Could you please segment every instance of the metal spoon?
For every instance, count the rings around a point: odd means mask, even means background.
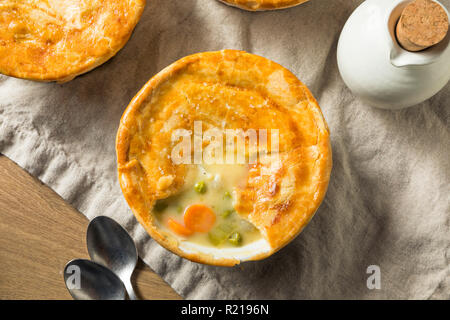
[[[67,263],[64,269],[64,278],[66,286],[73,298],[77,300],[125,300],[126,296],[126,291],[124,285],[117,275],[105,267],[89,260],[80,259],[76,259]]]
[[[91,221],[87,230],[87,245],[89,254],[92,260],[110,269],[121,279],[125,286],[130,300],[136,300],[137,298],[134,292],[131,282],[131,276],[137,263],[138,257],[137,250],[134,242],[125,229],[111,218],[104,216],[98,216]]]

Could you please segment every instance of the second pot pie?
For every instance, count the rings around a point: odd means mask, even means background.
[[[239,7],[239,8],[251,11],[260,11],[269,10],[282,9],[292,7],[308,1],[310,0],[218,0],[224,3],[229,5]]]
[[[215,265],[232,266],[242,261],[262,259],[270,255],[291,241],[308,223],[324,198],[331,171],[331,150],[328,129],[317,103],[306,86],[284,67],[262,57],[240,51],[225,50],[191,55],[172,64],[153,77],[132,100],[121,119],[116,142],[119,180],[124,195],[135,216],[153,238],[166,248],[183,257],[193,261]],[[271,132],[258,136],[257,144],[251,144],[250,134],[226,140],[225,135],[230,130],[237,132]],[[225,156],[212,161],[207,156],[217,156],[224,145],[228,148]],[[236,155],[243,150],[245,161],[239,162]],[[179,148],[181,140],[186,142],[189,148]],[[216,136],[205,138],[209,132],[215,132]],[[203,151],[198,157],[196,147]],[[207,148],[214,145],[221,148]]]
[[[43,81],[67,81],[100,65],[115,55],[127,42],[144,9],[145,0],[1,0],[0,4],[0,73],[15,77]]]

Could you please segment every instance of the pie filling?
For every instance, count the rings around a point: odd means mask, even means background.
[[[154,205],[153,212],[160,228],[174,236],[180,241],[189,241],[204,246],[223,248],[244,246],[262,238],[258,229],[238,214],[235,209],[236,197],[236,190],[245,184],[247,178],[248,166],[239,164],[227,164],[199,165],[193,164],[188,166],[184,185],[178,193],[167,198],[158,200]]]

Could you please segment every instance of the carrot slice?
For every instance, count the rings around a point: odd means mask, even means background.
[[[193,204],[186,208],[184,215],[184,223],[187,228],[195,232],[200,232],[205,233],[209,231],[213,226],[216,220],[216,216],[212,209],[202,204]]]
[[[188,236],[192,234],[194,232],[175,220],[171,218],[169,218],[167,222],[169,228],[175,233],[182,236]]]

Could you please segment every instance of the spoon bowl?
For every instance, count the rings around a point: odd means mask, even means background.
[[[87,245],[89,254],[92,260],[108,268],[116,274],[121,279],[125,286],[131,300],[137,299],[131,283],[131,276],[136,266],[138,258],[137,250],[134,241],[123,227],[111,218],[104,216],[98,216],[91,221],[87,230]]]
[[[75,300],[125,300],[126,296],[126,290],[123,283],[115,273],[103,266],[90,260],[76,259],[67,263],[64,269],[64,279],[67,289]]]

